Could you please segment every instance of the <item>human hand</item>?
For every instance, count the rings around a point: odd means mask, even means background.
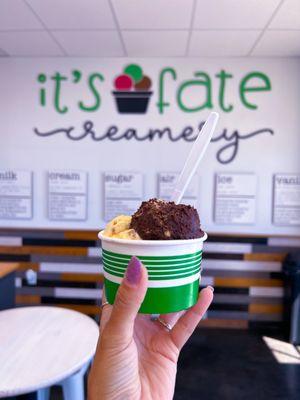
[[[130,261],[124,278],[119,288],[114,305],[104,305],[102,313],[100,327],[100,335],[94,360],[88,380],[88,400],[146,400],[168,400],[173,398],[174,392],[178,358],[180,351],[193,332],[212,301],[213,297],[213,288],[207,287],[200,292],[198,302],[191,308],[184,312],[161,315],[161,319],[173,327],[170,331],[161,324],[150,319],[150,315],[144,314],[137,314],[146,293],[148,277],[146,269],[135,256]]]

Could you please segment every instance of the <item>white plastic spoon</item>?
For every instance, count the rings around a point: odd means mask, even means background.
[[[200,131],[196,140],[188,156],[184,166],[180,175],[176,183],[173,193],[171,197],[171,201],[173,201],[177,204],[179,204],[183,196],[185,191],[193,176],[200,162],[203,157],[210,142],[216,127],[219,118],[219,114],[215,112],[211,112],[205,123]]]

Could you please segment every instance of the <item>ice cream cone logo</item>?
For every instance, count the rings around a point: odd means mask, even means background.
[[[130,114],[143,114],[147,112],[149,101],[152,94],[150,90],[152,82],[150,78],[144,74],[142,68],[136,64],[129,64],[124,68],[123,73],[115,78],[114,83],[115,90],[112,92],[115,99],[117,109],[119,113]]]

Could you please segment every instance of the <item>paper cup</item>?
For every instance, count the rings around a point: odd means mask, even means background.
[[[186,240],[133,240],[117,239],[104,236],[103,231],[98,234],[102,244],[102,257],[104,269],[104,274],[105,292],[107,300],[110,304],[114,303],[116,294],[125,272],[129,261],[132,256],[138,257],[148,270],[148,277],[149,279],[147,293],[139,311],[140,313],[153,314],[169,313],[187,309],[196,303],[198,296],[199,285],[201,274],[201,264],[203,243],[207,237],[206,233],[202,238]]]

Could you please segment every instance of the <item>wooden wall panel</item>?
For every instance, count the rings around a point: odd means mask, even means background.
[[[16,283],[16,301],[18,305],[50,304],[73,309],[97,317],[101,311],[100,307],[103,279],[99,243],[96,231],[87,231],[23,230],[19,229],[9,230],[0,230],[0,271],[2,263],[18,263]],[[300,238],[271,238],[263,236],[216,235],[210,234],[204,252],[201,286],[211,285],[215,286],[215,299],[208,313],[208,318],[201,322],[200,326],[244,329],[261,324],[281,323],[283,308],[283,283],[282,264],[287,253],[300,244]],[[31,282],[27,280],[28,275],[35,278]]]

